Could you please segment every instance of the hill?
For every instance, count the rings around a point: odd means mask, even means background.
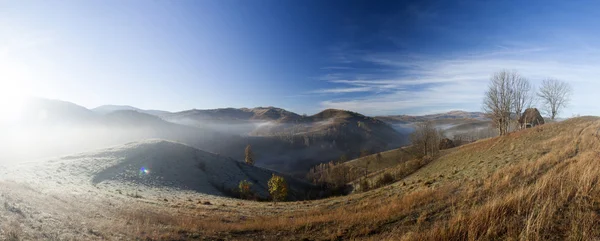
[[[312,186],[304,182],[276,172],[245,164],[227,157],[199,150],[189,146],[179,143],[161,140],[147,140],[80,154],[66,156],[52,161],[52,166],[60,166],[60,170],[55,170],[58,175],[66,179],[73,175],[83,175],[96,186],[116,190],[126,190],[130,187],[137,189],[156,189],[167,188],[179,190],[189,190],[201,193],[222,196],[226,196],[237,189],[240,181],[247,180],[253,183],[252,191],[262,198],[268,198],[267,183],[272,174],[284,175],[290,187],[290,200],[304,199]]]
[[[592,240],[600,237],[598,226],[600,190],[595,184],[600,181],[600,166],[596,164],[600,145],[600,117],[583,117],[537,127],[512,133],[506,136],[490,138],[449,150],[437,159],[425,165],[413,173],[389,186],[340,198],[315,202],[315,207],[311,212],[301,211],[275,216],[258,216],[247,221],[215,225],[206,220],[197,223],[202,227],[211,228],[214,237],[241,238],[236,233],[243,233],[245,237],[287,237],[293,239],[364,239],[396,239],[402,236],[404,240],[493,240],[519,239],[538,240],[557,239]],[[303,232],[301,227],[320,223],[308,232]],[[297,221],[290,218],[299,215],[305,215]],[[254,220],[261,220],[262,226]],[[336,233],[331,230],[345,230]],[[386,170],[392,172],[396,167]]]

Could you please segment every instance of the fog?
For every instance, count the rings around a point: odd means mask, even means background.
[[[131,142],[152,139],[161,139],[179,142],[195,148],[233,158],[240,161],[244,159],[244,148],[250,144],[255,154],[256,165],[279,171],[303,176],[308,169],[316,164],[337,159],[344,153],[353,159],[363,149],[381,151],[386,148],[397,147],[401,137],[387,129],[371,134],[367,133],[355,124],[336,123],[336,118],[320,119],[305,117],[287,122],[255,120],[243,115],[230,116],[224,115],[200,116],[198,111],[165,114],[161,117],[131,110],[119,110],[107,113],[98,113],[68,102],[40,99],[33,99],[23,110],[18,118],[11,118],[10,122],[0,122],[0,164],[11,164],[39,160],[118,146]]]
[[[0,135],[0,163],[4,165],[41,160],[61,156],[107,148],[131,142],[156,138],[180,142],[199,149],[228,156],[238,160],[243,160],[244,149],[246,145],[251,144],[256,154],[257,165],[292,173],[306,170],[312,165],[329,160],[342,154],[330,141],[311,139],[310,143],[305,143],[304,139],[288,139],[266,135],[271,128],[284,128],[293,126],[288,124],[277,124],[273,122],[256,122],[233,124],[219,124],[207,122],[201,124],[195,123],[195,127],[188,126],[167,122],[157,118],[138,113],[124,113],[114,116],[99,116],[93,120],[82,123],[65,122],[66,124],[51,122],[45,123],[26,121],[0,125],[0,131],[4,134]],[[261,137],[259,130],[265,130]]]
[[[93,150],[149,138],[161,138],[156,129],[149,127],[111,127],[99,125],[90,125],[52,126],[33,126],[13,125],[9,128],[6,127],[2,128],[3,135],[0,138],[0,160],[3,162],[13,162],[27,161],[42,158],[46,158]]]

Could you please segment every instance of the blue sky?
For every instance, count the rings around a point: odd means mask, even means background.
[[[175,111],[194,108],[277,106],[301,113],[311,114],[326,108],[348,109],[371,115],[394,114],[424,114],[455,110],[480,111],[484,91],[493,72],[505,69],[517,70],[538,86],[542,79],[552,77],[567,81],[573,86],[574,94],[570,107],[561,115],[566,117],[576,114],[600,114],[595,102],[600,83],[600,15],[596,13],[600,3],[592,1],[381,1],[256,1],[0,1],[0,96],[31,95],[70,101],[90,108],[105,104],[125,104],[143,108]]]

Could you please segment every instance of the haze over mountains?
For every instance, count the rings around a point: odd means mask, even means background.
[[[239,108],[228,108],[205,110],[190,110],[178,112],[171,112],[156,110],[144,110],[130,106],[108,105],[90,109],[65,101],[41,99],[30,99],[19,120],[21,124],[10,131],[19,132],[20,139],[1,139],[7,149],[2,155],[16,161],[31,158],[38,158],[68,154],[102,148],[108,145],[114,145],[151,138],[157,138],[181,142],[199,149],[228,156],[242,161],[245,145],[251,145],[256,155],[257,165],[276,170],[301,176],[314,165],[336,159],[345,154],[352,158],[359,155],[360,150],[383,151],[409,144],[408,136],[412,123],[427,120],[435,120],[446,128],[475,121],[484,122],[482,114],[456,111],[438,115],[418,116],[386,116],[373,118],[354,112],[332,109],[328,109],[311,116],[301,115],[275,107]],[[36,152],[28,151],[35,146]]]
[[[107,114],[111,112],[122,110],[129,110],[136,111],[142,113],[159,116],[162,115],[170,113],[171,112],[166,111],[156,110],[145,110],[130,106],[124,105],[104,105],[91,109],[91,110],[97,113],[102,114]]]

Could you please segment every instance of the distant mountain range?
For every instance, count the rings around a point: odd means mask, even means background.
[[[373,152],[388,150],[409,144],[408,134],[414,129],[414,123],[431,119],[442,129],[448,129],[462,133],[487,125],[487,121],[481,112],[454,111],[440,114],[420,116],[403,115],[370,117],[355,112],[333,109],[328,109],[313,115],[300,115],[277,107],[235,108],[227,108],[204,110],[196,109],[178,112],[172,112],[157,110],[146,110],[124,105],[104,105],[91,110],[66,101],[39,99],[32,99],[23,114],[21,123],[25,126],[38,128],[28,138],[45,140],[37,141],[54,155],[105,147],[109,144],[119,144],[151,138],[158,138],[181,142],[199,149],[222,154],[243,161],[245,145],[251,145],[256,155],[257,165],[284,172],[302,175],[311,167],[319,163],[337,159],[343,154],[351,158],[358,156],[361,150],[369,150]]]
[[[409,123],[427,121],[453,120],[467,119],[480,120],[488,120],[484,113],[480,112],[453,111],[448,112],[436,114],[424,115],[420,116],[404,115],[400,115],[378,116],[374,118],[376,118],[389,123]]]
[[[168,114],[171,113],[167,111],[155,110],[145,110],[130,106],[124,105],[105,105],[90,109],[94,112],[101,114],[107,114],[116,111],[125,110],[136,111],[142,113],[159,116]]]
[[[91,110],[69,102],[43,99],[31,99],[20,121],[24,128],[19,133],[31,133],[28,138],[45,147],[48,152],[16,154],[56,155],[88,150],[127,142],[153,138],[158,138],[181,142],[199,149],[222,154],[239,160],[243,159],[245,146],[251,144],[257,160],[257,165],[284,172],[302,175],[311,167],[319,163],[337,159],[344,154],[351,158],[358,155],[361,150],[381,151],[408,144],[408,139],[385,122],[350,111],[328,109],[311,116],[304,116],[275,107],[239,108],[230,108],[207,110],[191,110],[173,113],[165,111],[145,110],[129,106],[102,106]]]
[[[105,105],[92,109],[93,111],[102,114],[106,114],[114,111],[123,110],[130,110],[153,115],[158,116],[164,119],[178,122],[193,121],[191,122],[215,121],[234,122],[255,120],[253,121],[277,121],[283,123],[303,122],[308,122],[312,119],[326,117],[336,117],[356,115],[365,116],[358,113],[349,111],[330,109],[323,111],[312,116],[303,116],[280,108],[274,107],[238,108],[224,108],[200,110],[196,109],[178,112],[172,112],[157,110],[143,110],[135,107],[124,105]],[[489,120],[483,112],[470,112],[458,110],[448,111],[450,112],[425,115],[397,115],[375,116],[374,118],[389,123],[401,122],[408,123],[426,121],[462,119]]]

